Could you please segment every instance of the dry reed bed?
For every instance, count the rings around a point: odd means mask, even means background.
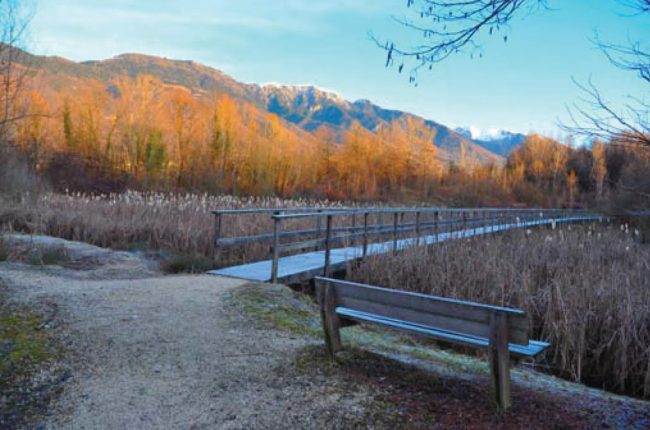
[[[349,279],[370,284],[498,305],[521,307],[532,317],[532,336],[550,341],[552,346],[545,356],[548,371],[570,379],[614,391],[650,399],[650,246],[634,243],[635,232],[627,229],[604,226],[570,226],[555,230],[545,229],[510,232],[485,238],[450,242],[431,248],[410,249],[397,255],[380,255],[369,258],[348,274]]]
[[[326,207],[341,207],[341,203],[337,202],[254,197],[246,198],[189,194],[145,193],[128,192],[107,196],[91,196],[79,194],[45,194],[30,201],[19,203],[0,202],[0,229],[48,235],[114,248],[127,248],[132,247],[157,250],[166,250],[181,254],[211,256],[214,233],[214,218],[210,211],[217,209],[232,209],[321,206]],[[269,233],[272,229],[271,213],[239,216],[225,216],[222,227],[224,237]],[[230,258],[241,259],[254,259],[268,256],[268,244],[255,243],[243,248],[232,250]],[[288,228],[298,228],[297,224]]]

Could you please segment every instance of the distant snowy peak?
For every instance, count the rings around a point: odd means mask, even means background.
[[[473,126],[468,127],[459,127],[454,130],[466,138],[471,139],[481,146],[488,150],[506,158],[513,150],[524,142],[526,135],[519,133],[507,130],[495,128],[483,129]]]
[[[314,100],[325,100],[339,104],[350,104],[344,97],[333,91],[320,88],[310,84],[291,85],[271,82],[260,85],[261,91],[267,95],[282,96],[288,99],[294,99],[300,96]]]
[[[471,126],[467,127],[459,127],[454,130],[466,138],[485,141],[498,140],[506,138],[511,138],[524,135],[520,133],[504,129],[494,128],[483,129],[475,126]]]

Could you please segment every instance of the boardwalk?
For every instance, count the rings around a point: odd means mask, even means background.
[[[590,215],[578,216],[537,220],[473,228],[441,233],[437,235],[429,235],[420,237],[420,245],[429,245],[449,240],[494,233],[506,230],[552,224],[597,221],[599,217]],[[286,283],[291,283],[305,281],[323,272],[325,257],[325,251],[316,251],[279,258],[278,281]],[[267,282],[271,281],[272,260],[265,260],[209,271],[210,274],[255,281]],[[362,257],[362,246],[349,246],[338,248],[332,248],[330,258],[330,270],[335,271],[345,268],[348,263]],[[391,240],[383,242],[368,244],[368,255],[392,252],[395,243]],[[397,251],[416,245],[416,238],[398,239],[396,245]]]

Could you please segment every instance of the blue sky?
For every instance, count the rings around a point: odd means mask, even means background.
[[[39,54],[58,55],[77,61],[108,58],[121,53],[133,52],[194,60],[220,69],[241,81],[261,83],[311,84],[334,91],[349,99],[368,99],[384,107],[409,111],[451,126],[473,126],[481,129],[502,128],[525,132],[534,131],[557,135],[557,119],[567,119],[565,107],[575,102],[580,95],[571,77],[583,83],[590,77],[613,103],[624,103],[623,95],[648,96],[647,88],[634,75],[616,70],[590,42],[596,30],[602,40],[624,42],[629,38],[650,44],[650,15],[633,17],[615,0],[549,0],[550,9],[512,23],[507,44],[499,38],[482,38],[485,57],[476,60],[462,54],[419,74],[418,88],[409,84],[406,76],[384,67],[385,53],[369,41],[368,32],[383,38],[420,40],[420,35],[406,33],[391,17],[411,13],[404,0],[156,0],[31,0],[33,12],[28,48]]]

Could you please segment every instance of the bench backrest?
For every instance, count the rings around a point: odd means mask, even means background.
[[[508,327],[508,343],[528,346],[529,322],[525,312],[519,309],[502,307],[452,299],[429,295],[383,288],[357,283],[326,278],[316,277],[315,281],[319,297],[322,297],[325,288],[329,288],[337,307],[343,307],[384,317],[423,325],[441,330],[445,330],[489,339],[492,319],[497,312],[506,316]]]

